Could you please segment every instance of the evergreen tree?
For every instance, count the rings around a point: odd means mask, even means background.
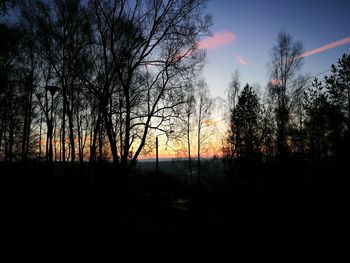
[[[330,158],[337,158],[339,153],[340,144],[342,139],[342,128],[344,121],[344,117],[338,104],[334,103],[330,98],[330,94],[325,88],[323,84],[316,77],[311,87],[305,94],[305,109],[307,117],[306,125],[306,129],[308,133],[309,149],[312,160],[317,161],[326,160]]]
[[[339,58],[337,65],[332,65],[332,73],[329,77],[325,77],[326,87],[329,94],[330,100],[332,104],[332,116],[330,116],[330,120],[332,127],[332,132],[331,134],[334,153],[334,158],[346,158],[346,156],[349,156],[348,150],[350,146],[350,55],[344,54],[340,60]]]
[[[309,143],[310,152],[312,159],[317,160],[326,159],[328,154],[328,147],[326,138],[328,133],[328,116],[330,105],[328,99],[328,95],[324,92],[322,84],[317,78],[315,78],[311,88],[309,88],[305,94],[305,101],[306,99],[305,107],[307,118],[306,127],[307,127]]]
[[[332,73],[330,77],[325,77],[326,83],[326,87],[327,89],[333,104],[338,105],[346,118],[346,130],[348,134],[350,131],[350,55],[344,54],[341,59],[339,59],[337,65],[332,64]]]
[[[231,129],[229,139],[236,148],[236,154],[238,157],[249,158],[255,158],[259,155],[260,151],[259,138],[260,131],[260,127],[259,120],[261,112],[261,106],[258,97],[256,93],[249,84],[246,84],[238,98],[237,106],[231,112]]]

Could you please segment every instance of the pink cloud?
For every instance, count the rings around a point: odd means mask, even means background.
[[[347,37],[342,39],[325,45],[320,47],[306,52],[301,55],[301,57],[306,57],[323,52],[330,49],[336,48],[336,47],[348,44],[350,44],[350,37]]]
[[[217,32],[219,33],[214,33],[213,36],[203,39],[198,42],[195,47],[199,49],[213,49],[221,47],[233,42],[236,40],[236,35],[232,32]],[[183,58],[188,57],[192,55],[193,50],[189,49],[190,50],[184,51],[175,55],[175,60],[179,60]]]
[[[303,54],[297,57],[306,57],[311,56],[316,54],[321,53],[330,49],[331,49],[348,44],[350,44],[350,37],[347,37],[340,40],[324,45],[318,48],[313,49],[303,53]],[[281,81],[277,79],[271,79],[271,83],[273,86],[277,86],[281,84]],[[237,58],[239,61],[238,55]],[[241,63],[241,60],[240,63],[243,64],[245,63]],[[242,61],[245,62],[244,60]]]
[[[240,64],[247,65],[248,64],[243,58],[238,55],[237,54],[236,58]]]
[[[198,42],[198,48],[201,49],[212,49],[224,46],[235,41],[236,39],[236,35],[232,32],[218,32],[213,34],[213,36],[209,37],[208,37]]]
[[[248,63],[246,59],[242,58],[240,55],[236,55],[236,58],[239,63],[243,65],[246,65],[250,67],[256,67],[256,64],[254,63],[249,63],[251,62]]]

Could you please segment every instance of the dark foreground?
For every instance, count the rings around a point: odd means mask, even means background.
[[[239,176],[233,175],[213,180],[203,185],[202,189],[192,190],[183,183],[165,175],[158,179],[151,175],[133,174],[131,179],[122,179],[107,164],[91,168],[73,168],[51,167],[39,164],[5,166],[1,165],[1,218],[2,259],[8,256],[7,262],[37,261],[51,262],[55,261],[130,262],[134,260],[157,262],[199,262],[205,260],[216,262],[255,262],[262,259],[281,262],[307,261],[312,262],[327,262],[329,258],[331,224],[328,218],[328,178],[333,168],[328,166],[317,169],[304,167],[298,168],[294,165],[282,168],[263,166],[249,169],[246,176],[239,166],[235,171]],[[179,209],[171,205],[178,198],[190,199],[189,203]]]

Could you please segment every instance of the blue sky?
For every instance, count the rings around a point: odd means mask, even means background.
[[[227,0],[210,0],[208,6],[208,11],[213,15],[213,23],[212,32],[231,32],[235,34],[234,41],[218,48],[208,49],[207,54],[207,62],[203,74],[211,90],[212,96],[225,96],[224,92],[227,87],[233,72],[237,69],[240,73],[242,84],[248,83],[252,84],[257,83],[263,88],[268,80],[268,71],[266,66],[269,61],[269,51],[276,40],[277,34],[283,28],[295,38],[303,43],[305,52],[339,40],[350,37],[350,0],[321,0],[317,1],[311,0],[278,1],[260,0],[231,1]],[[332,63],[336,63],[343,53],[350,53],[350,43],[348,43],[305,58],[302,72],[313,75],[328,69]],[[240,64],[237,57],[242,58],[247,64]]]
[[[269,51],[276,40],[278,32],[283,28],[297,40],[303,43],[305,51],[309,51],[333,42],[350,37],[350,0],[209,0],[208,11],[213,17],[212,33],[233,33],[235,37],[234,41],[218,47],[207,50],[207,63],[204,69],[203,75],[209,86],[213,97],[220,96],[225,98],[225,91],[231,78],[232,73],[237,69],[240,73],[242,85],[246,83],[258,84],[263,88],[268,80],[268,73],[267,64],[269,60]],[[349,43],[305,58],[302,72],[311,74],[311,76],[329,69],[332,63],[336,63],[343,53],[350,53],[350,43]],[[237,57],[247,61],[246,65],[240,64]]]

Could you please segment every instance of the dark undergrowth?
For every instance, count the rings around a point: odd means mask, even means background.
[[[279,165],[272,163],[250,163],[241,161],[231,165],[226,172],[226,176],[201,178],[201,187],[196,186],[192,187],[186,181],[173,175],[161,173],[157,175],[135,171],[128,175],[123,175],[108,164],[63,167],[61,164],[46,165],[41,163],[14,164],[1,164],[1,206],[3,250],[9,257],[9,261],[28,260],[51,262],[74,260],[78,261],[107,262],[141,260],[150,260],[154,262],[198,262],[203,260],[247,262],[263,259],[282,262],[308,261],[313,262],[328,262],[329,255],[330,239],[332,224],[328,219],[329,213],[328,179],[341,171],[335,164],[314,165],[292,162]],[[184,209],[178,209],[170,205],[179,198],[189,200]]]

